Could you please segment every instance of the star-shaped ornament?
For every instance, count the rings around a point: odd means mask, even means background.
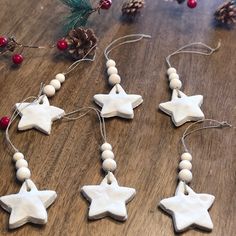
[[[47,224],[47,213],[46,209],[54,202],[57,196],[56,192],[48,190],[40,191],[36,188],[35,184],[30,180],[26,180],[23,184],[19,192],[19,193],[0,197],[0,203],[1,207],[10,213],[9,226],[10,230],[11,229],[17,228],[29,222],[36,224]]]
[[[108,216],[120,221],[124,221],[127,219],[127,215],[126,204],[133,199],[136,193],[135,188],[121,187],[119,186],[116,179],[112,173],[108,173],[103,180],[100,185],[90,185],[81,187],[82,193],[85,197],[91,204],[89,210],[89,216],[88,214],[89,219],[99,219]]]
[[[185,230],[189,227],[194,227],[209,231],[213,230],[213,224],[209,214],[208,210],[212,205],[214,201],[215,197],[209,194],[198,194],[193,191],[187,184],[185,188],[185,182],[180,181],[176,190],[175,196],[160,201],[160,206],[163,210],[172,215],[173,219],[174,225],[176,232],[181,232]],[[187,191],[187,194],[184,192]]]
[[[133,119],[134,115],[133,109],[140,105],[143,101],[142,96],[138,95],[131,94],[127,94],[121,86],[122,85],[116,84],[112,89],[109,94],[98,94],[94,96],[94,99],[95,103],[102,107],[101,114],[102,117],[107,118],[117,116],[128,119]]]
[[[200,120],[204,118],[204,115],[200,108],[203,102],[203,95],[187,96],[182,92],[174,89],[172,94],[172,98],[171,101],[159,104],[159,107],[162,111],[171,116],[172,120],[175,125],[176,126],[180,126],[189,121],[195,121]]]
[[[18,130],[26,130],[34,128],[40,131],[49,135],[51,131],[52,122],[56,120],[61,118],[65,113],[64,110],[61,109],[54,106],[50,106],[48,99],[45,95],[41,95],[37,100],[32,103],[18,103],[15,105],[21,117],[20,121],[18,125]]]

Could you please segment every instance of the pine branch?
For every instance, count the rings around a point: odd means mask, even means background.
[[[88,9],[92,10],[93,9],[91,4],[90,0],[60,0],[61,2],[69,7],[73,12],[76,9],[80,10],[84,9]]]
[[[78,26],[85,26],[88,19],[90,15],[94,10],[91,4],[90,0],[60,0],[61,2],[70,8],[71,12],[70,16],[67,17],[67,22],[65,25],[65,30],[67,30],[67,31],[74,28]]]

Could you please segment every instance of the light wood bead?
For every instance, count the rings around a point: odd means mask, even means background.
[[[100,149],[102,152],[106,150],[110,150],[111,152],[112,148],[112,145],[106,142],[107,143],[103,143],[100,148]]]
[[[169,74],[176,73],[177,72],[175,68],[171,67],[167,70],[168,77],[169,76],[171,75]]]
[[[109,77],[108,81],[110,85],[115,86],[113,85],[120,84],[121,80],[120,76],[117,74],[111,74]]]
[[[179,81],[179,75],[176,73],[171,73],[169,77],[169,81],[173,80],[174,79],[178,79]]]
[[[192,161],[192,157],[190,153],[186,152],[181,155],[181,160],[185,160]]]
[[[112,159],[107,159],[103,161],[102,166],[103,170],[107,172],[110,171],[112,172],[115,171],[116,167],[117,169],[117,165],[116,162]]]
[[[61,88],[61,84],[59,80],[55,79],[54,79],[50,81],[50,85],[51,85],[56,89],[54,90],[59,90]]]
[[[65,75],[61,73],[60,73],[56,75],[55,78],[57,80],[61,83],[63,83],[65,80]]]
[[[192,165],[190,161],[186,160],[182,160],[179,164],[179,168],[180,170],[185,169],[191,170],[192,169]]]
[[[110,150],[106,150],[102,152],[101,156],[102,160],[109,159],[114,159],[114,153]]]
[[[192,178],[192,174],[190,170],[186,169],[184,169],[180,171],[178,175],[178,178],[182,181],[186,183],[187,183],[191,182]]]
[[[118,71],[116,67],[112,66],[108,68],[107,71],[107,72],[109,76],[113,74],[118,74]]]
[[[172,79],[170,82],[170,88],[173,89],[180,89],[182,86],[182,82],[178,79]]]
[[[15,163],[16,170],[17,169],[18,169],[22,167],[28,167],[28,163],[25,159],[21,159],[19,160]]]
[[[29,169],[26,167],[22,167],[18,169],[16,173],[16,176],[18,180],[23,182],[24,181],[27,179],[29,179],[31,177],[31,173]]]
[[[13,161],[15,162],[21,159],[24,159],[24,155],[20,152],[16,152],[13,156]]]
[[[107,68],[111,67],[115,67],[116,66],[116,62],[114,60],[110,59],[108,60],[107,60],[106,64]]]
[[[46,85],[43,90],[44,94],[48,97],[50,97],[54,96],[56,91],[54,87],[51,85]]]

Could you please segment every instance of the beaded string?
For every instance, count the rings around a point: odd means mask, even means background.
[[[106,64],[107,69],[107,73],[109,77],[108,81],[111,86],[115,86],[116,84],[116,92],[119,93],[118,84],[122,83],[121,82],[121,79],[118,73],[118,69],[116,67],[116,62],[113,60],[109,58],[109,53],[110,55],[111,51],[125,44],[127,44],[137,42],[145,38],[151,38],[151,36],[150,35],[142,34],[129,34],[131,35],[127,35],[114,40],[106,47],[104,51],[104,55],[107,61]]]
[[[217,47],[213,48],[201,42],[198,42],[190,43],[180,48],[166,57],[166,62],[169,68],[168,67],[167,73],[169,80],[169,86],[172,90],[176,90],[178,92],[178,96],[181,97],[180,88],[181,90],[182,84],[182,83],[180,79],[179,80],[179,75],[177,74],[177,70],[173,67],[172,67],[170,62],[170,58],[175,55],[185,53],[194,54],[198,54],[208,56],[212,55],[215,52],[219,49],[221,45],[221,41],[219,40]],[[207,51],[205,53],[205,51],[189,50],[185,50],[186,48],[190,48],[194,46],[200,46],[200,49],[205,50]]]
[[[9,131],[10,128],[12,124],[19,114],[20,113],[28,106],[33,104],[38,101],[39,98],[41,94],[42,88],[41,86],[40,91],[38,97],[31,96],[23,100],[20,104],[24,102],[29,100],[34,99],[33,101],[26,106],[25,106],[21,109],[18,110],[15,108],[7,128],[5,132],[5,135],[7,143],[13,150],[13,159],[16,163],[15,164],[17,170],[16,175],[17,179],[22,182],[26,181],[31,178],[31,173],[28,167],[28,163],[24,158],[24,156],[13,143],[10,138]],[[67,120],[72,121],[77,120],[83,117],[89,113],[90,111],[94,111],[98,117],[100,129],[101,136],[104,142],[102,146],[101,145],[101,150],[107,150],[106,155],[106,157],[110,157],[111,153],[114,158],[114,154],[111,151],[112,148],[110,144],[107,143],[107,139],[106,132],[105,122],[104,118],[100,116],[100,112],[98,109],[91,107],[84,107],[68,113],[61,117]],[[103,164],[103,169],[109,173],[111,169],[114,168],[114,160],[110,161],[108,159],[108,164],[106,161],[105,166],[105,168]],[[76,117],[73,117],[74,114],[82,112],[85,111],[84,113]],[[111,163],[113,167],[111,168]],[[115,162],[115,166],[116,168],[116,164]]]
[[[43,93],[46,94],[47,97],[51,97],[55,95],[56,91],[57,91],[61,88],[61,84],[66,80],[66,75],[67,75],[73,71],[80,63],[81,62],[85,61],[89,61],[93,62],[95,60],[96,56],[96,51],[92,58],[87,58],[87,57],[91,52],[98,45],[94,45],[87,53],[83,58],[76,61],[69,66],[64,72],[58,73],[55,77],[55,79],[52,79],[50,82],[50,84],[44,86]]]
[[[181,160],[179,164],[179,167],[180,171],[178,175],[179,180],[184,182],[185,184],[185,191],[187,194],[187,190],[186,185],[192,181],[192,171],[191,173],[192,166],[191,162],[192,160],[192,156],[189,151],[186,144],[185,139],[190,135],[196,132],[207,129],[216,128],[232,127],[232,125],[225,121],[222,121],[222,122],[212,119],[203,119],[193,123],[186,128],[181,138],[181,142],[183,146],[184,151],[182,155],[181,156]],[[201,128],[197,128],[190,131],[190,129],[194,126],[204,122],[210,122],[210,124],[202,127]],[[212,122],[214,123],[216,124],[212,124]]]

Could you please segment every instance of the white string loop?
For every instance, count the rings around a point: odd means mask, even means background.
[[[108,57],[110,52],[115,49],[122,45],[126,44],[131,43],[137,42],[143,39],[144,38],[151,38],[151,36],[150,35],[142,34],[132,34],[128,35],[118,38],[113,41],[106,47],[104,51],[104,55],[107,60],[111,59]],[[119,42],[125,39],[128,39],[126,38],[130,38],[130,39],[123,42]],[[118,43],[117,45],[113,46],[114,44]]]
[[[212,119],[203,119],[198,121],[197,121],[188,126],[184,132],[181,139],[182,144],[185,152],[189,152],[189,151],[186,145],[185,140],[186,137],[198,131],[207,129],[216,128],[232,127],[232,125],[225,121],[222,121],[222,122]],[[195,129],[191,131],[189,131],[192,127],[196,125],[197,124],[202,123],[204,122],[210,122],[210,125],[204,126],[200,128]],[[211,122],[215,122],[216,123],[215,125],[211,125]]]
[[[86,58],[95,47],[97,47],[97,45],[94,45],[83,58],[76,61],[69,66],[66,70],[66,71],[62,73],[62,74],[66,75],[70,73],[72,71],[78,66],[80,62],[87,61],[91,61],[91,62],[95,61],[96,55],[96,50],[94,56],[91,58]]]
[[[197,54],[204,55],[208,56],[212,54],[216,51],[221,47],[221,40],[218,41],[217,47],[213,48],[204,43],[200,42],[198,42],[190,43],[180,48],[166,57],[166,61],[170,69],[170,67],[172,67],[170,62],[170,58],[175,55],[183,53]],[[183,50],[185,49],[194,46],[198,46],[203,47],[199,49],[207,50],[206,52],[194,50]]]
[[[68,113],[63,116],[62,118],[69,120],[73,120],[74,121],[79,119],[83,117],[89,113],[90,111],[94,111],[96,114],[98,118],[99,122],[101,136],[102,136],[104,143],[107,142],[106,129],[105,125],[105,121],[104,117],[101,116],[100,112],[101,111],[96,108],[92,107],[83,107]],[[79,113],[85,110],[86,110],[87,110],[86,112],[76,117],[71,117],[69,116],[76,114],[74,113]]]
[[[99,121],[100,131],[104,143],[107,142],[106,129],[105,124],[105,120],[100,114],[100,110],[97,109],[93,107],[83,107],[68,113],[61,117],[62,118],[69,120],[77,120],[83,117],[89,113],[91,111],[95,111]],[[27,107],[37,102],[38,102],[38,100],[41,95],[40,91],[38,97],[32,96],[28,97],[21,102],[19,106],[19,107],[25,102],[33,99],[33,101],[21,109],[16,109],[18,108],[14,107],[14,111],[11,117],[10,116],[10,120],[5,132],[5,135],[7,143],[10,145],[14,152],[19,152],[18,148],[14,145],[10,138],[9,131],[10,127],[14,121],[23,110]],[[86,112],[76,117],[72,117],[70,116],[83,111],[87,111]],[[41,86],[40,89],[41,92],[43,87],[43,86]]]

